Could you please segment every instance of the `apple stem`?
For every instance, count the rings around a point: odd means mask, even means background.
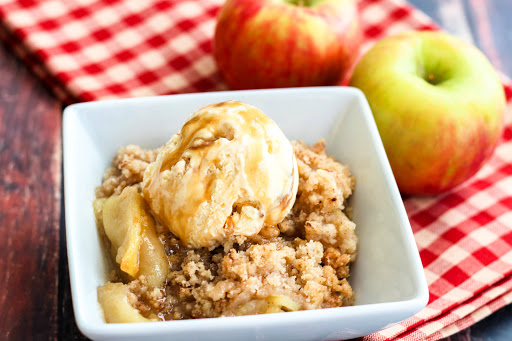
[[[285,2],[295,6],[302,7],[314,7],[318,4],[316,3],[320,3],[323,1],[315,0],[284,0]]]
[[[308,7],[312,5],[310,4],[309,0],[296,0],[294,1],[290,2],[296,5],[296,6],[303,7]]]

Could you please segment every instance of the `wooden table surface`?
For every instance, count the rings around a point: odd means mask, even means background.
[[[0,186],[0,232],[3,237],[0,242],[0,281],[2,285],[0,293],[0,340],[85,340],[75,325],[71,302],[65,240],[62,172],[61,105],[45,88],[16,58],[0,45],[0,165],[1,169]],[[486,53],[496,67],[508,75],[512,75],[512,58],[507,58],[512,52],[512,0],[410,0],[413,4],[426,12],[448,31],[474,43]],[[449,338],[453,341],[507,341],[512,339],[512,306],[508,306],[473,326]]]

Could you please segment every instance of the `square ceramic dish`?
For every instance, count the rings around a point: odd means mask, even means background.
[[[65,208],[68,256],[74,310],[77,323],[81,331],[90,338],[100,340],[324,340],[346,339],[365,335],[392,325],[413,315],[427,304],[428,292],[421,263],[405,210],[369,107],[364,96],[359,90],[345,87],[317,87],[288,89],[203,93],[95,102],[72,105],[65,109],[63,129],[64,145]],[[130,144],[154,148],[164,143],[179,130],[187,117],[196,110],[208,104],[232,99],[243,101],[259,108],[279,125],[289,139],[302,139],[310,145],[324,136],[328,152],[341,162],[348,165],[356,178],[356,189],[351,199],[359,242],[357,259],[352,266],[352,274],[349,280],[356,293],[356,306],[275,314],[134,324],[105,324],[97,299],[96,289],[107,282],[108,267],[96,228],[93,212],[94,188],[101,184],[102,176],[119,147]]]

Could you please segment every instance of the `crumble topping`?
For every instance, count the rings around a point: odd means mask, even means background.
[[[271,312],[267,301],[280,302],[281,311],[312,309],[344,306],[354,304],[354,294],[348,280],[350,263],[355,260],[357,239],[355,232],[355,225],[349,218],[346,201],[354,189],[355,181],[348,168],[326,154],[324,141],[320,140],[312,148],[301,142],[292,142],[298,166],[299,180],[297,196],[290,214],[276,226],[264,226],[258,234],[239,242],[229,240],[214,249],[185,247],[178,238],[155,222],[159,239],[163,244],[169,267],[166,282],[162,287],[152,287],[144,276],[126,279],[121,273],[117,278],[124,278],[128,291],[128,303],[147,319],[171,320],[240,315]],[[125,188],[135,187],[140,194],[140,185],[145,169],[154,160],[161,149],[147,150],[138,146],[130,145],[119,150],[110,167],[105,173],[103,184],[95,190],[97,198],[102,199],[121,194]],[[101,204],[95,204],[95,213],[101,218]],[[101,228],[102,220],[98,217],[98,223]],[[283,295],[292,301],[283,300]]]

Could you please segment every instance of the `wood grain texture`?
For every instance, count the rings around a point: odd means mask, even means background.
[[[58,328],[58,317],[59,227],[61,194],[60,190],[61,176],[61,114],[60,105],[18,61],[0,45],[0,232],[2,236],[0,240],[0,304],[2,315],[0,322],[0,339],[23,340],[53,340],[57,338]]]

